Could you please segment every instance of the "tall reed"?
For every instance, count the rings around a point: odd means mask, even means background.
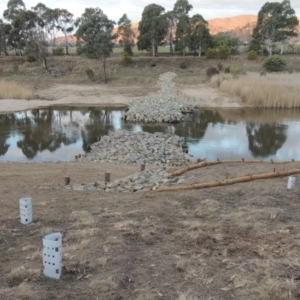
[[[211,84],[214,87],[218,87],[220,91],[230,95],[240,97],[244,105],[248,107],[273,108],[300,108],[300,74],[272,74],[265,76],[260,76],[257,74],[252,73],[238,78],[233,78],[229,76],[224,76],[220,75],[212,77]]]
[[[0,82],[0,99],[23,99],[30,100],[34,98],[34,94],[32,90],[29,88],[12,81],[7,81],[3,80],[1,81]]]

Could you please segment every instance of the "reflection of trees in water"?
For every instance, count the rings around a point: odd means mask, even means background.
[[[10,132],[16,121],[15,118],[14,114],[3,114],[1,115],[0,116],[0,125],[1,129],[0,138],[0,156],[5,155],[9,148],[10,144],[7,143],[7,140],[9,136],[10,135],[6,133],[9,132]]]
[[[89,108],[88,110],[89,116],[89,120],[88,122],[84,124],[84,128],[81,129],[81,135],[83,142],[83,149],[86,151],[88,145],[92,145],[91,144],[96,142],[98,137],[101,135],[106,135],[109,131],[114,129],[112,119],[113,119],[112,110],[105,108],[106,109],[93,108]]]
[[[225,123],[224,119],[220,115],[219,113],[214,111],[198,111],[192,114],[186,115],[185,121],[177,124],[164,123],[156,124],[151,124],[153,123],[147,124],[143,123],[141,126],[142,130],[150,133],[161,132],[169,133],[174,134],[179,136],[198,140],[202,138],[205,134],[207,128],[209,124]]]
[[[286,134],[288,127],[287,125],[279,124],[273,123],[275,124],[266,124],[256,125],[253,123],[248,123],[246,127],[247,135],[248,135],[249,149],[254,157],[266,157],[270,155],[274,155],[283,145],[287,138]]]
[[[203,138],[209,124],[213,124],[214,125],[219,123],[223,124],[224,123],[224,119],[220,116],[219,112],[212,111],[210,110],[205,110],[207,111],[202,111],[196,112],[193,114],[188,115],[186,118],[186,122],[181,123],[175,126],[175,134],[181,136],[193,139],[199,140]]]
[[[24,128],[22,132],[23,138],[17,142],[17,146],[22,149],[23,154],[28,158],[31,159],[35,157],[37,153],[46,150],[53,152],[59,148],[60,148],[61,144],[68,145],[76,142],[77,138],[73,136],[69,136],[62,130],[61,126],[58,126],[57,118],[58,114],[51,108],[47,109],[42,110],[38,109],[32,111],[32,116],[28,117],[26,113],[24,120]]]
[[[171,133],[173,134],[174,132],[174,128],[173,124],[161,123],[158,124],[154,123],[155,124],[149,123],[144,123],[142,124],[141,125],[142,131],[143,131],[154,134],[154,133],[158,132]]]

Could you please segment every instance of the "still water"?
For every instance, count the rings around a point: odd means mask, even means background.
[[[186,121],[179,124],[159,124],[127,123],[121,119],[123,111],[119,109],[87,107],[58,107],[4,114],[0,114],[0,160],[17,161],[66,161],[73,160],[75,155],[84,152],[88,145],[94,143],[99,135],[120,129],[131,131],[166,132],[186,137],[189,145],[189,153],[198,158],[205,158],[209,160],[224,159],[250,159],[254,158],[280,160],[300,159],[300,110],[253,110],[249,109],[227,110],[201,110],[190,115],[186,115]]]

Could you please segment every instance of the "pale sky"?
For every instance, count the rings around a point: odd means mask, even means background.
[[[43,3],[50,8],[63,8],[67,9],[77,17],[81,15],[86,7],[100,7],[109,18],[117,22],[124,13],[133,21],[140,21],[144,7],[150,4],[155,3],[164,7],[166,11],[172,10],[173,7],[176,0],[162,0],[158,1],[140,0],[75,0],[46,0],[42,1],[28,0],[23,0],[28,10],[39,2]],[[190,15],[198,13],[202,15],[207,20],[218,18],[229,17],[244,14],[252,14],[257,15],[259,10],[268,0],[206,0],[190,0],[189,3],[193,5],[193,9],[190,13]],[[291,0],[291,4],[295,11],[296,15],[300,16],[300,0]],[[3,11],[6,9],[8,0],[0,0],[0,15],[2,18]]]

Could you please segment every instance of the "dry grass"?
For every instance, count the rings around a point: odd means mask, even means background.
[[[19,84],[15,82],[9,81],[2,81],[4,80],[0,81],[0,99],[23,99],[30,100],[34,98],[34,94],[32,90],[28,87]]]
[[[294,74],[290,74],[286,73],[282,74],[269,74],[266,76],[260,76],[254,72],[238,78],[233,78],[229,75],[225,75],[223,74],[214,76],[211,80],[211,85],[214,87],[218,87],[220,91],[232,96],[237,96],[241,99],[243,104],[248,107],[271,108],[300,108],[300,89],[299,85],[300,77],[300,73]]]
[[[34,295],[34,293],[31,286],[29,284],[23,283],[22,282],[15,290],[15,296],[19,299],[25,300],[26,299],[32,299]]]
[[[89,285],[96,294],[106,292],[117,289],[118,285],[115,282],[112,277],[108,277],[108,278],[100,280],[93,280]]]
[[[38,279],[41,275],[41,269],[30,269],[32,268],[27,269],[23,266],[12,269],[8,276],[7,275],[8,280],[27,279]]]

